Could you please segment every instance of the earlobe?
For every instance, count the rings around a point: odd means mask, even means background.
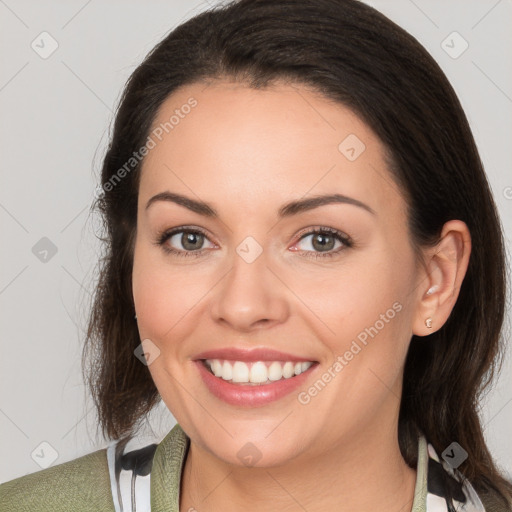
[[[438,244],[434,247],[427,249],[425,253],[425,269],[418,288],[416,311],[412,328],[413,334],[420,336],[425,336],[440,329],[448,319],[457,300],[460,288],[468,267],[471,248],[471,237],[466,224],[459,220],[450,220],[443,227]]]

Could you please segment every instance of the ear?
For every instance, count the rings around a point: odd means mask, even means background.
[[[459,220],[451,220],[444,224],[440,237],[440,241],[435,246],[424,251],[425,258],[425,264],[419,277],[417,288],[415,313],[413,318],[412,333],[418,336],[426,336],[440,329],[448,319],[455,304],[468,266],[471,249],[471,238],[469,230],[466,224]]]

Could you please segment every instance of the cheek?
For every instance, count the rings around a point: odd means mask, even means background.
[[[380,368],[385,362],[396,361],[398,357],[404,357],[410,339],[411,309],[409,303],[410,287],[415,275],[414,261],[405,249],[401,255],[394,248],[371,251],[366,251],[342,263],[336,271],[320,273],[313,279],[297,279],[293,290],[305,302],[304,314],[311,318],[310,326],[315,326],[317,336],[325,343],[333,354],[342,355],[348,351],[347,356],[362,363],[371,361]]]
[[[341,263],[338,269],[319,273],[312,278],[301,278],[297,280],[295,289],[314,312],[318,310],[320,318],[334,326],[372,323],[398,300],[405,295],[409,278],[407,268],[402,265],[402,272],[397,272],[394,263],[381,260],[373,263],[370,258],[355,258],[347,264]]]
[[[315,282],[316,293],[307,295],[306,283],[298,293],[307,298],[307,306],[317,314],[321,321],[316,320],[309,325],[318,326],[317,336],[328,349],[329,355],[324,368],[324,374],[319,376],[320,381],[329,383],[312,401],[317,410],[329,410],[332,417],[332,435],[336,436],[341,424],[348,429],[359,428],[382,411],[382,407],[394,407],[400,394],[402,369],[411,335],[411,308],[407,301],[410,285],[411,273],[415,270],[406,260],[396,261],[391,257],[383,258],[381,254],[375,257],[379,262],[372,262],[370,258],[356,262],[337,274],[335,279],[321,279]],[[304,393],[309,394],[309,390],[305,388]],[[320,383],[318,389],[323,389]]]
[[[170,290],[167,275],[163,270],[162,265],[154,256],[155,251],[148,248],[142,243],[137,242],[135,247],[132,282],[133,295],[141,338],[149,338],[153,340],[158,340],[164,332],[172,327],[178,299],[173,299],[173,295],[167,292]]]
[[[166,340],[179,338],[179,333],[188,322],[201,308],[208,285],[207,276],[196,267],[171,265],[166,262],[164,254],[153,248],[145,247],[141,245],[135,248],[132,284],[133,294],[141,338],[148,338],[162,344]]]

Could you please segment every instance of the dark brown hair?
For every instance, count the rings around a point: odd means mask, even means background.
[[[506,302],[506,273],[503,238],[497,212],[468,122],[454,90],[436,62],[412,36],[376,10],[356,0],[241,0],[205,11],[172,30],[133,72],[123,92],[100,176],[104,192],[94,205],[103,217],[105,256],[100,260],[99,279],[89,322],[83,364],[98,412],[103,435],[114,438],[133,434],[160,397],[147,368],[134,355],[134,350],[141,342],[136,322],[131,284],[141,161],[112,186],[112,178],[145,143],[161,103],[179,87],[196,82],[219,79],[235,80],[254,88],[263,88],[279,81],[306,86],[352,109],[380,138],[389,153],[391,173],[408,204],[411,240],[417,248],[435,244],[445,222],[458,218],[466,223],[472,236],[472,252],[467,273],[451,316],[442,328],[426,338],[412,336],[405,366],[399,421],[399,444],[405,460],[412,466],[416,465],[418,432],[423,432],[439,453],[456,440],[470,455],[459,469],[480,491],[496,489],[506,496],[508,484],[498,470],[487,447],[478,413],[479,403],[501,361],[500,337]]]

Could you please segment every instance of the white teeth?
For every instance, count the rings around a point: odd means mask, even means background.
[[[268,379],[271,381],[276,381],[281,379],[282,377],[282,368],[281,363],[277,362],[272,362],[268,369]]]
[[[249,382],[249,370],[248,366],[244,363],[236,360],[232,367],[232,382]],[[230,364],[225,362],[224,364]]]
[[[231,364],[227,361],[225,361],[222,367],[222,373],[221,377],[225,380],[231,380],[233,375],[233,369]]]
[[[310,361],[293,363],[289,361],[284,363],[276,361],[266,363],[262,361],[251,363],[247,363],[240,361],[231,361],[215,359],[208,359],[205,361],[207,366],[215,376],[234,383],[247,383],[258,384],[287,379],[304,372],[314,363]]]
[[[260,383],[268,381],[268,374],[267,369],[265,363],[261,362],[257,362],[252,365],[250,370],[250,374],[249,381],[253,383]]]
[[[302,362],[301,365],[301,371],[302,373],[306,371],[313,363],[311,362]]]
[[[285,378],[289,378],[293,376],[294,374],[294,363],[290,362],[286,362],[283,367],[283,377]]]
[[[222,370],[223,366],[221,362],[218,360],[213,360],[212,363],[211,368],[215,376],[220,377],[222,376]]]

